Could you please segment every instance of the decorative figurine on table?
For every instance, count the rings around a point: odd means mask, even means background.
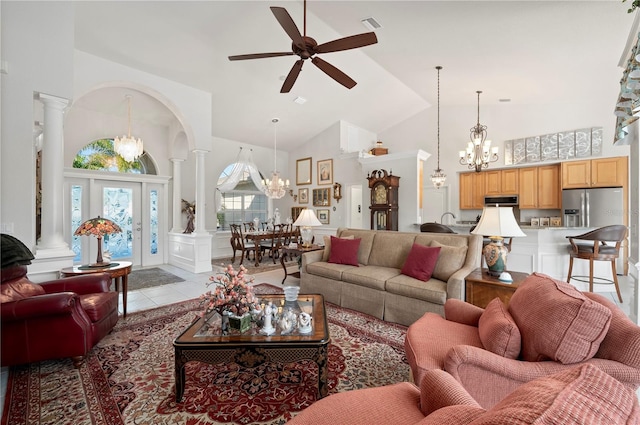
[[[282,315],[279,321],[279,325],[281,330],[281,334],[284,335],[291,333],[296,328],[297,320],[296,314],[292,310],[291,308],[287,308],[287,309]]]
[[[274,224],[276,225],[280,225],[281,223],[281,218],[280,213],[278,208],[275,208],[274,217]]]
[[[300,334],[307,334],[312,332],[311,319],[312,319],[310,315],[306,312],[302,312],[299,316],[299,323],[298,330]]]
[[[272,322],[274,314],[277,310],[277,307],[273,305],[270,300],[266,306],[265,306],[263,315],[264,321],[263,327],[260,329],[260,333],[266,335],[270,335],[274,334],[276,330],[273,326]]]

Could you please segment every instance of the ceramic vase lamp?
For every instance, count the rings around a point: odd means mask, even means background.
[[[484,207],[478,226],[470,233],[489,237],[490,241],[483,249],[483,253],[488,269],[489,274],[493,276],[500,277],[506,270],[508,249],[503,242],[504,237],[523,237],[527,235],[522,231],[515,219],[512,207]],[[511,280],[506,275],[503,280]]]
[[[321,226],[322,224],[317,218],[313,210],[309,209],[304,209],[300,214],[297,219],[292,225],[300,227],[300,233],[303,243],[303,247],[310,247],[313,239],[313,234],[312,227]]]

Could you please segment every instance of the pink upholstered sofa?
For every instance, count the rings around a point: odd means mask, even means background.
[[[587,424],[616,425],[640,423],[639,405],[635,393],[593,365],[585,364],[548,376],[537,379],[521,386],[489,410],[482,408],[464,388],[449,373],[436,369],[426,372],[419,388],[407,382],[382,387],[359,390],[335,394],[318,401],[289,421],[290,425],[328,425],[417,424],[421,425],[496,424],[519,424],[570,425]]]
[[[415,382],[421,382],[431,369],[442,369],[452,375],[481,406],[488,409],[526,382],[572,368],[579,364],[591,364],[621,382],[626,387],[635,391],[640,384],[640,329],[614,303],[597,294],[579,292],[571,285],[542,274],[533,274],[524,281],[512,296],[508,308],[498,299],[493,300],[485,310],[459,300],[449,299],[445,305],[445,317],[428,312],[408,328],[405,344],[406,353]]]

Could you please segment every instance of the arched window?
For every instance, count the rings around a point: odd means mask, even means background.
[[[113,172],[140,174],[148,174],[153,175],[157,174],[155,166],[151,160],[145,152],[137,159],[131,162],[126,161],[114,151],[113,139],[98,139],[84,146],[77,154],[73,162],[73,168],[108,171]]]
[[[223,187],[233,173],[241,170],[241,174],[237,183],[232,189],[224,191],[220,190],[221,198],[220,206],[217,215],[217,228],[220,230],[229,230],[229,224],[241,224],[246,222],[250,222],[257,218],[262,222],[267,221],[267,196],[256,186],[249,170],[240,163],[233,163],[226,167],[218,179],[218,187]]]

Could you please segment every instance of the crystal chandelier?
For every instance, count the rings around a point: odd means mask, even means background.
[[[438,81],[437,88],[438,86],[437,97],[437,168],[431,176],[432,181],[434,186],[439,189],[444,183],[446,179],[446,176],[443,171],[440,167],[439,158],[440,160],[440,77],[439,77],[442,66],[436,66],[438,78],[437,81]]]
[[[470,131],[470,136],[471,140],[467,146],[466,151],[459,151],[461,165],[468,165],[468,169],[475,169],[476,172],[480,172],[483,168],[487,168],[490,162],[494,162],[498,160],[498,147],[491,148],[491,140],[486,140],[487,132],[487,127],[480,124],[479,119],[480,103],[479,99],[482,91],[477,91],[478,99],[478,120],[476,126],[472,127]]]
[[[143,151],[143,143],[140,138],[136,139],[131,136],[131,95],[125,95],[128,102],[128,131],[127,136],[117,137],[114,141],[114,150],[128,162],[132,162],[142,155]]]
[[[271,120],[274,124],[274,170],[272,173],[271,179],[266,179],[262,182],[266,196],[273,199],[281,199],[285,194],[289,187],[289,180],[284,181],[280,178],[280,174],[277,169],[277,124],[280,119],[275,118]]]

